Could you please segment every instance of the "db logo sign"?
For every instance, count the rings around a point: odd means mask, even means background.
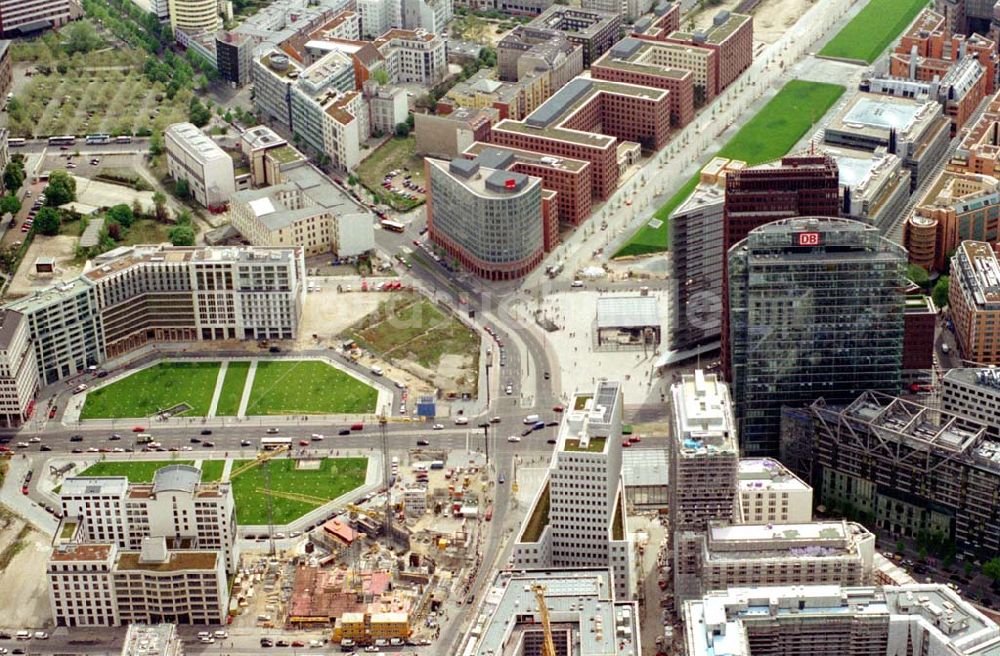
[[[818,246],[820,243],[820,233],[814,232],[805,232],[803,233],[798,233],[797,238],[797,242],[798,246]]]

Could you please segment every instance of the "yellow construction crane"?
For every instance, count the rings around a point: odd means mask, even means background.
[[[541,617],[544,637],[542,656],[556,656],[555,646],[553,640],[548,609],[545,601],[544,594],[547,586],[537,583],[532,585],[532,590],[535,595]]]

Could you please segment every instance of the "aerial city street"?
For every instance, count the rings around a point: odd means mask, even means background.
[[[1000,2],[955,0],[0,0],[0,656],[204,656],[384,653],[411,656],[1000,656],[1000,112]]]

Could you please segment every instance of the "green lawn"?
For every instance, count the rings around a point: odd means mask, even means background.
[[[929,5],[928,0],[872,0],[818,53],[823,56],[851,59],[872,63],[894,39],[898,37],[914,19],[920,11]]]
[[[323,362],[322,361],[262,361],[258,363],[246,415],[343,414],[361,414],[374,412],[378,394],[374,388]]]
[[[270,485],[273,492],[306,496],[298,499],[279,496],[272,497],[273,521],[277,524],[285,524],[321,505],[363,484],[367,467],[367,458],[325,458],[317,470],[295,470],[293,459],[278,457],[270,461]],[[245,471],[231,481],[239,524],[258,525],[267,524],[267,508],[263,470],[258,466]],[[180,464],[193,465],[193,460],[169,461],[102,461],[86,469],[78,476],[126,476],[133,483],[152,483],[154,474],[159,468]],[[202,460],[202,482],[220,481],[226,460]],[[251,460],[234,460],[232,466],[233,471]]]
[[[792,79],[777,94],[720,149],[716,156],[745,161],[751,166],[778,159],[787,153],[826,112],[844,92],[844,86]],[[687,181],[681,189],[653,215],[662,222],[656,230],[645,223],[617,253],[615,257],[660,252],[668,249],[669,216],[690,194],[698,184],[697,175]]]
[[[238,412],[250,366],[250,361],[238,361],[236,362],[229,362],[217,406],[216,411],[216,416],[236,416]]]
[[[193,465],[193,460],[157,461],[147,461],[138,460],[134,461],[105,461],[99,462],[89,467],[77,476],[127,476],[132,483],[147,483],[151,482],[156,471],[164,467],[174,465]]]
[[[202,480],[204,482],[215,482],[221,480],[225,464],[225,460],[206,460],[201,462]]]
[[[176,404],[185,403],[191,406],[186,416],[207,416],[216,383],[220,366],[220,362],[162,362],[154,366],[141,370],[113,383],[89,393],[81,413],[81,419],[132,418],[146,417]]]
[[[295,460],[279,457],[270,461],[270,487],[271,491],[305,495],[326,501],[331,500],[363,484],[367,466],[367,458],[328,458],[323,460],[318,470],[294,470]],[[238,523],[242,525],[262,525],[268,523],[266,495],[262,491],[264,487],[264,476],[262,466],[257,466],[246,471],[232,480]],[[319,506],[322,502],[272,496],[273,520],[274,524],[284,524]],[[234,470],[247,461],[234,459],[233,466]]]

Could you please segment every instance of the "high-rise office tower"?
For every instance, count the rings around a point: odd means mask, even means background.
[[[595,567],[611,567],[615,598],[630,599],[634,586],[630,543],[626,518],[622,478],[621,429],[623,399],[619,382],[603,381],[597,384],[593,393],[575,395],[564,413],[546,480],[538,493],[515,541],[511,555],[513,567],[520,569]]]
[[[728,336],[727,267],[726,258],[731,247],[745,238],[754,229],[772,221],[802,216],[839,216],[839,172],[835,160],[827,155],[784,156],[779,165],[768,165],[749,168],[727,174],[725,185],[725,197],[723,213],[723,252],[722,327],[721,336],[723,365],[728,379],[732,380]]]
[[[882,237],[877,228],[850,219],[807,217],[776,221],[755,229],[728,252],[729,331],[733,394],[742,452],[749,456],[777,455],[781,406],[803,406],[823,397],[830,403],[848,402],[867,390],[895,393],[900,385],[904,323],[904,286],[907,255],[902,247]]]

